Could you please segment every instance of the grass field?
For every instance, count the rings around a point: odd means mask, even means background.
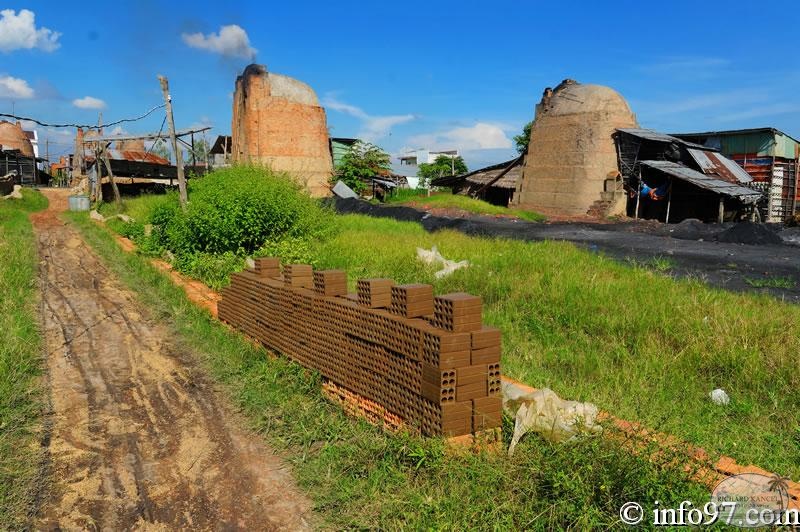
[[[548,386],[564,397],[593,402],[615,414],[679,436],[714,453],[726,453],[745,463],[752,463],[800,479],[800,373],[800,309],[766,296],[733,294],[692,281],[674,281],[645,266],[630,267],[558,242],[529,243],[469,237],[455,232],[427,233],[417,224],[354,216],[339,217],[340,232],[332,239],[319,245],[314,252],[321,267],[347,268],[352,278],[376,276],[392,277],[401,282],[431,282],[439,293],[465,290],[484,297],[486,321],[501,328],[504,334],[503,372],[537,387]],[[456,260],[468,259],[473,265],[443,280],[435,280],[432,270],[415,261],[415,248],[436,245],[445,257]],[[707,393],[720,386],[733,397],[729,406],[717,406],[710,401]]]
[[[84,214],[69,217],[114,273],[137,294],[151,312],[174,330],[178,342],[199,355],[209,372],[224,385],[254,428],[293,465],[296,477],[312,499],[323,526],[335,528],[434,529],[556,529],[618,526],[618,507],[627,500],[659,501],[703,500],[708,490],[686,480],[686,475],[633,455],[611,438],[586,438],[570,444],[553,445],[533,436],[526,440],[511,460],[504,455],[446,453],[442,441],[405,435],[388,435],[367,424],[344,416],[339,408],[321,397],[318,376],[280,358],[270,358],[266,353],[225,328],[188,301],[182,291],[140,255],[122,253],[107,230],[90,222]]]
[[[494,216],[510,216],[529,221],[543,221],[546,217],[534,212],[508,208],[491,204],[487,202],[462,195],[455,195],[449,192],[433,192],[429,198],[426,191],[421,191],[414,189],[402,189],[386,199],[389,203],[428,208],[441,208],[462,210],[470,213]]]
[[[674,434],[711,452],[729,455],[744,463],[752,463],[799,480],[800,474],[800,372],[800,308],[761,295],[736,294],[709,287],[698,281],[674,280],[660,274],[671,267],[668,261],[626,265],[562,242],[528,243],[510,240],[477,238],[447,231],[428,234],[418,224],[352,215],[336,217],[335,237],[316,242],[311,250],[316,266],[348,269],[351,282],[360,277],[387,276],[402,282],[431,282],[439,293],[464,290],[484,297],[486,321],[501,328],[504,334],[503,372],[537,387],[549,387],[565,398],[594,402],[613,414]],[[436,245],[446,258],[471,261],[472,265],[448,278],[436,281],[433,270],[415,260],[415,248]],[[727,407],[713,404],[707,395],[715,388],[724,388],[733,399]]]
[[[41,373],[41,345],[37,316],[38,289],[36,284],[38,256],[33,230],[27,214],[47,207],[47,199],[37,192],[24,189],[22,200],[0,200],[0,528],[9,529],[22,528],[29,510],[31,490],[39,462],[40,447],[37,437],[41,412],[40,384],[38,378]]]

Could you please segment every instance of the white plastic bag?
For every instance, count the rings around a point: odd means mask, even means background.
[[[508,454],[512,455],[517,444],[527,432],[536,432],[549,441],[560,442],[572,440],[582,433],[596,433],[602,430],[597,422],[598,410],[595,404],[560,399],[552,390],[546,388],[527,393],[512,385],[503,385],[504,408],[515,416],[515,428]]]
[[[467,260],[459,261],[458,262],[446,259],[439,253],[437,247],[433,246],[430,251],[422,248],[417,248],[417,258],[422,262],[429,265],[440,264],[444,267],[433,275],[438,279],[449,275],[459,269],[469,266],[469,262]]]
[[[714,404],[723,406],[729,404],[730,398],[728,394],[722,389],[718,388],[709,393],[709,396]]]

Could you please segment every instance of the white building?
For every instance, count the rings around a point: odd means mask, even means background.
[[[424,149],[419,149],[407,152],[398,158],[401,166],[417,166],[423,163],[432,164],[439,156],[443,155],[453,159],[459,156],[458,150],[432,151]]]
[[[453,150],[433,151],[425,149],[419,149],[406,152],[398,157],[399,164],[392,164],[392,171],[407,178],[410,188],[417,188],[420,179],[417,177],[418,165],[423,163],[430,164],[434,162],[438,157],[443,155],[453,159],[459,157],[459,150]]]

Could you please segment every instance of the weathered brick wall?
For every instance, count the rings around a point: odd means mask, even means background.
[[[25,134],[23,130],[20,122],[13,123],[3,120],[0,123],[0,143],[4,150],[19,150],[22,156],[33,157],[34,153],[32,144]]]
[[[319,372],[328,379],[380,405],[426,435],[456,436],[499,427],[501,422],[500,371],[501,336],[500,330],[482,325],[482,298],[462,293],[434,296],[432,286],[423,284],[399,285],[388,279],[363,279],[358,281],[356,294],[347,294],[346,272],[340,270],[314,271],[307,265],[288,265],[281,268],[277,258],[257,259],[255,269],[233,275],[230,286],[223,291],[218,307],[219,318],[247,334],[267,347]]]
[[[249,65],[237,79],[234,96],[232,130],[232,157],[234,161],[263,163],[278,171],[288,172],[314,196],[325,196],[330,194],[328,182],[332,172],[332,167],[325,111],[318,103],[316,96],[311,88],[297,80],[269,72],[261,65]]]
[[[593,85],[569,84],[538,104],[522,178],[516,198],[519,206],[548,214],[585,215],[594,202],[600,199],[606,177],[617,169],[617,158],[613,135],[616,128],[637,127],[635,117],[622,97],[610,88]]]

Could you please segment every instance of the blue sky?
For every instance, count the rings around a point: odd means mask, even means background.
[[[310,84],[326,107],[332,136],[363,136],[395,155],[405,148],[460,148],[471,167],[500,161],[514,154],[510,140],[530,118],[545,86],[556,86],[564,78],[612,86],[628,100],[641,125],[668,132],[772,126],[800,138],[800,64],[797,31],[800,21],[795,1],[773,1],[756,10],[753,2],[654,2],[619,0],[612,2],[345,2],[204,2],[158,2],[142,0],[133,2],[50,2],[7,3],[0,19],[0,110],[52,122],[95,123],[101,106],[105,122],[139,114],[162,100],[156,74],[169,76],[177,126],[213,125],[212,135],[229,133],[235,76],[252,60]],[[68,151],[72,131],[39,131],[51,140],[51,155]],[[158,130],[164,115],[157,113],[145,120],[124,126],[127,132]]]

